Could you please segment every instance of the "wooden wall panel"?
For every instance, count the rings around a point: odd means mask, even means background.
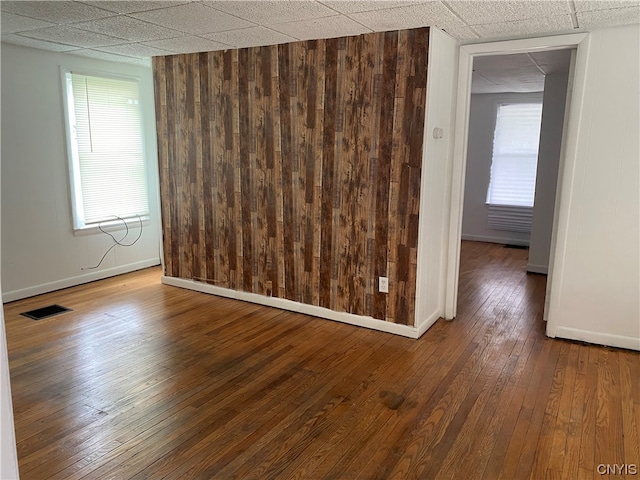
[[[428,28],[243,49],[153,58],[166,275],[206,282],[223,287],[273,296],[403,324],[414,324],[417,231],[427,70]],[[378,293],[378,276],[389,276],[390,294]]]

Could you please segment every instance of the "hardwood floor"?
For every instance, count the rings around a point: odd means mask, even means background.
[[[463,242],[459,315],[454,322],[439,321],[418,341],[306,316],[160,285],[160,269],[151,269],[5,305],[5,314],[21,479],[193,479],[561,479],[640,478],[633,471],[640,468],[640,353],[545,338],[541,313],[546,277],[524,273],[527,252],[488,244]],[[18,313],[54,303],[74,309],[69,313],[35,322]],[[628,465],[622,475],[599,475],[600,465]]]

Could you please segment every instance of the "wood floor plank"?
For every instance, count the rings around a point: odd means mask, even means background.
[[[640,353],[546,338],[542,315],[546,277],[526,273],[527,251],[480,243],[462,242],[458,316],[453,322],[439,320],[419,341],[293,313],[162,285],[157,267],[4,305],[19,463],[22,480],[111,478],[294,479],[562,479],[636,478],[633,474],[601,475],[595,471],[599,463],[640,464]],[[37,322],[21,316],[21,312],[52,303],[71,307],[73,311]]]

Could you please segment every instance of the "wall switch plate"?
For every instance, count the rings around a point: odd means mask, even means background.
[[[390,292],[389,291],[389,286],[388,277],[379,277],[379,292],[386,293]]]

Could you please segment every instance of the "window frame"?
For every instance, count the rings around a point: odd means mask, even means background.
[[[492,116],[491,133],[492,142],[486,184],[485,206],[487,214],[487,229],[492,230],[527,233],[531,232],[533,220],[533,206],[525,206],[494,204],[489,203],[491,183],[491,171],[493,163],[495,130],[496,130],[498,112],[500,105],[527,104],[538,103],[543,107],[543,101],[544,91],[539,92],[494,94]],[[534,185],[534,206],[535,204],[535,187]],[[535,179],[537,186],[537,172]]]
[[[132,75],[124,75],[92,69],[77,69],[61,66],[60,73],[62,94],[66,143],[72,228],[75,235],[86,235],[100,232],[100,228],[112,231],[124,230],[128,227],[139,225],[141,219],[144,226],[150,222],[151,210],[151,197],[149,189],[148,170],[149,166],[146,145],[146,135],[144,115],[144,103],[140,91],[141,77]],[[145,177],[148,210],[146,214],[138,216],[123,217],[124,223],[121,219],[107,220],[100,222],[88,223],[84,222],[84,210],[80,172],[80,161],[77,143],[72,134],[72,120],[75,120],[75,110],[72,104],[72,97],[68,94],[71,83],[71,74],[90,76],[110,79],[134,82],[138,85],[138,103],[140,110],[140,123],[142,155]]]

